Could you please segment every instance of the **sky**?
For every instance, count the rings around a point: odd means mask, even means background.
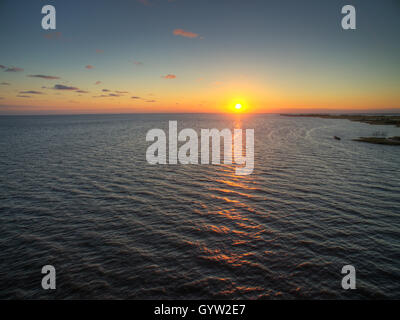
[[[400,0],[369,1],[311,0],[110,0],[70,0],[66,1],[12,0],[0,0],[0,114],[41,114],[167,112],[232,112],[236,104],[241,103],[243,112],[267,113],[286,112],[373,111],[400,110]],[[341,7],[351,3],[356,9],[357,30],[343,30],[341,26]],[[56,30],[43,30],[41,24],[43,15],[40,11],[44,5],[53,5],[56,10]]]

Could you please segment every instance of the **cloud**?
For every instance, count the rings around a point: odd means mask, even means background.
[[[76,92],[81,93],[90,93],[88,91],[82,90],[76,90]]]
[[[150,0],[136,0],[141,3],[143,3],[141,4],[148,6],[152,4],[148,1]]]
[[[5,72],[22,72],[24,69],[16,67],[10,67],[6,69]]]
[[[31,98],[31,96],[25,95],[17,95],[17,97],[24,98]]]
[[[102,89],[102,92],[110,92],[110,90],[108,89]]]
[[[177,29],[173,30],[173,32],[174,35],[185,37],[188,38],[195,38],[199,37],[199,34],[194,33],[189,31],[186,31],[182,29]]]
[[[96,49],[96,53],[102,53],[105,51],[101,49]]]
[[[48,33],[44,34],[44,37],[47,39],[57,39],[61,38],[62,35],[61,32],[51,32],[53,33]]]
[[[168,74],[164,76],[162,76],[162,78],[167,79],[175,79],[176,77],[176,75],[172,74]]]
[[[50,80],[56,79],[60,79],[60,77],[55,76],[43,75],[39,74],[37,75],[27,75],[27,77],[32,77],[45,79]]]
[[[95,85],[101,84],[103,82],[99,81],[97,81],[96,80]]]
[[[6,67],[4,65],[0,65],[0,69],[5,69]]]
[[[53,88],[53,89],[60,90],[79,90],[79,88],[70,86],[66,86],[61,84],[56,84]]]
[[[142,99],[140,97],[136,96],[132,96],[131,99]]]
[[[127,91],[116,91],[116,93],[122,94],[129,93]]]
[[[144,65],[143,64],[143,63],[138,61],[133,61],[133,63],[138,66]]]
[[[39,91],[30,90],[28,91],[21,91],[18,93],[23,94],[43,94],[43,93]]]
[[[104,95],[104,94],[96,96],[93,96],[93,98],[108,97],[120,97],[120,95],[113,93],[109,93],[108,95]]]
[[[1,82],[0,85],[10,85],[10,83],[6,82]]]
[[[85,68],[88,69],[92,69],[95,67],[91,65],[86,65]]]
[[[156,100],[148,100],[145,102],[152,103],[156,102]]]

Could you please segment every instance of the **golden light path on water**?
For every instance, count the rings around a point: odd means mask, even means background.
[[[207,223],[197,227],[199,232],[218,235],[230,239],[222,245],[211,248],[201,241],[197,243],[191,243],[191,245],[196,246],[200,252],[200,258],[234,268],[253,267],[263,271],[263,267],[257,261],[257,251],[247,249],[251,244],[262,240],[261,235],[266,231],[265,227],[249,218],[249,215],[256,215],[260,213],[243,199],[258,198],[252,194],[252,190],[258,190],[254,183],[252,175],[245,176],[236,174],[234,168],[237,165],[222,165],[220,172],[221,176],[214,177],[210,177],[219,187],[214,187],[214,183],[211,183],[212,187],[208,187],[208,193],[210,198],[216,201],[225,203],[224,208],[209,210],[206,214],[213,220],[212,216],[216,216],[221,218],[226,222],[217,224]],[[249,286],[239,285],[232,281],[229,289],[222,290],[219,294],[223,295],[240,294],[252,292],[261,294],[266,290],[261,286]],[[231,119],[232,129],[242,129],[243,133],[243,115],[239,113],[226,116]],[[234,107],[239,110],[243,107],[239,104]],[[232,142],[237,143],[239,142],[232,136]],[[229,280],[225,278],[218,278],[223,282]],[[244,133],[242,139],[245,144],[246,138]],[[242,152],[245,156],[245,148],[243,147]],[[278,295],[281,293],[277,292],[274,294]]]

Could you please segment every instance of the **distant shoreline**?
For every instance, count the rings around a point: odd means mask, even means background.
[[[373,125],[394,125],[400,128],[400,115],[362,115],[358,114],[350,115],[343,114],[339,115],[323,114],[280,114],[281,116],[296,117],[311,117],[329,119],[346,119],[352,121],[367,123]]]
[[[363,142],[368,143],[386,145],[393,145],[400,146],[400,137],[392,137],[388,138],[382,137],[361,137],[357,139],[353,139],[353,141]]]
[[[309,117],[329,119],[347,119],[347,120],[365,123],[372,125],[395,125],[396,127],[400,127],[400,116],[388,115],[387,116],[381,115],[347,115],[343,114],[339,115],[321,114],[280,114],[281,116],[294,117]],[[361,137],[357,139],[353,139],[353,141],[375,144],[386,145],[391,145],[400,146],[400,137]]]

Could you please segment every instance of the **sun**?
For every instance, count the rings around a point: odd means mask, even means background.
[[[242,98],[233,98],[235,99],[231,99],[227,105],[227,109],[232,113],[244,113],[248,111],[248,105],[247,101]]]

